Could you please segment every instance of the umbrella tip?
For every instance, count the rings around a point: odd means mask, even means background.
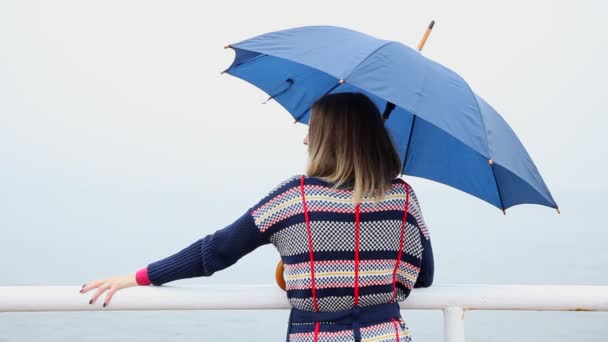
[[[226,45],[225,44],[224,49],[232,48],[231,45]]]
[[[493,159],[489,159],[489,161],[488,161],[490,165],[493,165]]]
[[[559,207],[556,207],[556,210],[559,215],[560,213]]]
[[[506,210],[504,209],[502,209],[503,213],[503,215],[506,215]]]

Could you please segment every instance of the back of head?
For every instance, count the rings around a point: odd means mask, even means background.
[[[309,125],[308,146],[309,156],[306,175],[324,179],[335,184],[335,188],[347,184],[353,184],[354,203],[360,202],[363,196],[370,195],[377,199],[381,199],[383,194],[390,186],[391,180],[399,176],[401,172],[401,162],[388,133],[384,126],[379,110],[373,102],[365,95],[361,93],[335,93],[320,98],[313,105]]]

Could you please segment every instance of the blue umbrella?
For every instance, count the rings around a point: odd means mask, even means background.
[[[234,62],[224,72],[242,79],[260,88],[281,105],[294,117],[295,122],[308,123],[312,104],[319,98],[329,93],[348,92],[361,92],[370,97],[380,109],[384,108],[385,123],[403,163],[402,174],[430,179],[456,188],[479,198],[503,210],[518,204],[529,203],[558,208],[531,158],[514,132],[500,115],[485,101],[473,92],[464,79],[451,70],[398,42],[380,39],[349,29],[331,26],[311,26],[290,29],[264,34],[227,46],[235,50]]]

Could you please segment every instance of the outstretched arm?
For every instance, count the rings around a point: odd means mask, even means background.
[[[210,276],[217,271],[224,269],[234,264],[242,257],[260,246],[270,242],[266,235],[260,232],[249,210],[231,224],[196,241],[182,250],[164,259],[151,263],[146,267],[139,270],[136,274],[137,284],[142,285],[161,285],[168,282],[180,279],[205,276]]]
[[[97,288],[95,295],[88,303],[92,304],[104,291],[109,290],[104,303],[104,307],[108,304],[113,294],[118,290],[126,287],[140,285],[160,285],[174,280],[194,277],[209,276],[218,271],[228,267],[235,263],[242,257],[262,245],[271,243],[269,237],[273,221],[271,216],[267,215],[281,201],[272,201],[274,197],[292,186],[291,182],[296,180],[298,176],[285,180],[272,190],[260,201],[231,224],[196,241],[182,250],[166,258],[152,263],[136,272],[99,281],[93,281],[83,285],[79,293],[85,293],[92,289]]]

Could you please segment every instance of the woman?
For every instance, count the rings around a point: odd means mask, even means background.
[[[84,284],[81,293],[97,289],[90,302],[94,302],[107,289],[104,307],[118,289],[138,285],[159,285],[179,279],[208,276],[233,264],[242,257],[262,245],[272,243],[277,249],[284,265],[287,297],[291,305],[286,341],[411,341],[410,331],[400,314],[398,302],[406,299],[413,287],[428,287],[433,283],[434,263],[430,240],[415,193],[403,179],[399,178],[402,163],[385,128],[377,106],[366,96],[359,93],[338,93],[322,97],[313,105],[308,134],[304,140],[309,153],[306,175],[293,176],[283,181],[230,225],[204,237],[177,253],[130,274]]]

